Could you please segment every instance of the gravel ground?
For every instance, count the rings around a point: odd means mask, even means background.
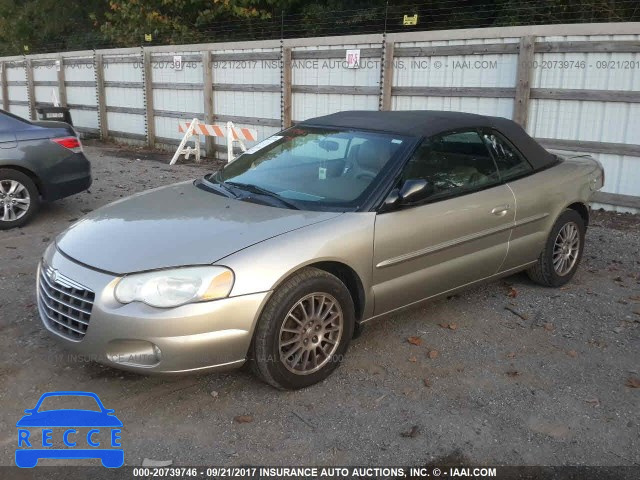
[[[43,392],[54,390],[82,390],[96,392],[108,408],[114,408],[124,424],[125,464],[140,465],[144,458],[173,461],[174,465],[318,464],[323,465],[405,464],[416,465],[453,459],[454,463],[530,465],[640,465],[640,217],[594,212],[583,263],[572,283],[558,290],[537,287],[522,273],[370,324],[352,344],[344,364],[325,382],[300,392],[279,392],[261,383],[246,372],[165,378],[130,374],[96,364],[75,362],[41,327],[34,299],[36,263],[49,242],[78,217],[108,202],[145,189],[199,176],[213,168],[190,165],[167,166],[170,155],[127,151],[113,146],[85,148],[93,163],[95,181],[90,191],[44,207],[36,219],[25,228],[0,233],[0,464],[11,466],[16,445],[15,423]],[[235,421],[236,416],[247,416],[247,424]]]

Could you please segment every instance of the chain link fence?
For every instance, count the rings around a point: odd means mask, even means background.
[[[274,11],[261,18],[229,19],[206,24],[195,24],[184,25],[179,29],[156,30],[124,33],[116,37],[101,31],[99,26],[87,33],[71,33],[47,42],[41,46],[5,46],[3,54],[13,55],[140,46],[169,45],[332,36],[377,33],[386,33],[528,25],[640,21],[640,3],[636,0],[581,0],[577,1],[503,0],[485,1],[463,0],[432,0],[419,3],[396,5],[390,4],[368,8],[336,10],[329,5],[319,3],[307,6],[303,13],[289,13],[285,11]]]

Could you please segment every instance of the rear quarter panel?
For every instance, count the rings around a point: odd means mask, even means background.
[[[509,245],[509,252],[501,270],[513,268],[535,261],[542,250],[551,229],[559,215],[570,205],[577,202],[587,205],[593,192],[602,186],[602,172],[600,164],[590,157],[561,157],[561,162],[557,165],[524,178],[508,183],[516,198],[516,223],[512,233]]]

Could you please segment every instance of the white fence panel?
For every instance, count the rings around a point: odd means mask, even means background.
[[[95,131],[98,127],[98,119],[94,65],[92,56],[87,57],[73,57],[65,58],[63,62],[66,87],[67,102],[69,107],[74,127],[78,127],[80,131],[84,129]]]

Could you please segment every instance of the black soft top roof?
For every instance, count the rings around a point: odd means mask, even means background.
[[[417,111],[346,111],[309,119],[299,123],[299,125],[332,127],[380,131],[415,137],[428,137],[452,130],[483,127],[494,128],[510,140],[525,156],[536,170],[551,165],[557,161],[555,156],[547,151],[524,131],[517,123],[502,117],[493,117],[461,112],[443,111],[415,110]]]

